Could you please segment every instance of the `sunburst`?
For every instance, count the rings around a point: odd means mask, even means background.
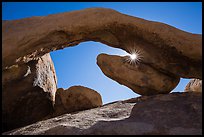
[[[134,65],[138,64],[142,61],[143,55],[141,50],[134,48],[136,49],[129,50],[128,52],[130,53],[127,53],[128,58],[126,58],[126,61],[132,65],[133,64]]]

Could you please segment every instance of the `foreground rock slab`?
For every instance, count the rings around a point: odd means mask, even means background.
[[[187,134],[196,135],[202,135],[202,97],[201,93],[197,92],[185,92],[183,93],[179,93],[163,94],[151,96],[144,96],[127,100],[110,103],[103,106],[99,108],[92,109],[71,114],[66,114],[50,119],[33,124],[28,126],[4,133],[4,135],[189,135]]]

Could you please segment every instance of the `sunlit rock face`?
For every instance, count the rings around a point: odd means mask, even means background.
[[[174,77],[161,72],[156,69],[155,69],[148,65],[141,62],[134,64],[130,64],[130,63],[126,61],[127,55],[126,57],[122,57],[114,55],[100,54],[97,58],[97,63],[100,68],[105,75],[121,84],[126,86],[133,90],[134,92],[139,94],[142,95],[147,95],[162,94],[171,92],[177,85],[179,82],[180,78],[178,77]]]
[[[198,79],[193,79],[186,85],[185,90],[187,92],[202,92],[202,80]]]
[[[23,126],[27,125],[40,120],[47,115],[52,112],[55,96],[57,85],[56,72],[55,74],[54,66],[49,54],[46,54],[38,59],[29,62],[22,65],[12,66],[11,68],[3,70],[2,83],[3,87],[2,88],[2,108],[3,118],[2,116],[3,124],[3,130],[6,130]]]
[[[56,93],[56,98],[54,108],[54,112],[47,117],[53,117],[68,113],[85,110],[94,108],[99,107],[103,105],[101,95],[96,91],[92,89],[82,86],[73,86],[65,90],[63,88],[59,88]]]
[[[127,51],[139,48],[146,53],[143,62],[150,64],[153,67],[166,73],[171,73],[180,77],[187,78],[197,78],[202,79],[202,35],[189,33],[163,23],[145,20],[137,17],[128,16],[111,9],[99,8],[91,8],[82,10],[57,14],[46,16],[27,18],[18,20],[8,21],[3,21],[2,28],[2,67],[5,68],[15,64],[26,62],[54,50],[61,49],[66,47],[73,46],[85,41],[94,41],[101,42],[109,46],[123,49]]]
[[[107,104],[101,107],[75,113],[67,114],[62,115],[51,119],[46,120],[8,132],[2,134],[7,135],[202,135],[202,98],[201,93],[197,92],[190,92],[163,94],[151,96],[143,96],[122,101],[118,101],[110,104]]]

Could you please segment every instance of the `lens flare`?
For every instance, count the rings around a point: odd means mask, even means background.
[[[138,55],[134,53],[132,54],[130,54],[130,58],[133,60],[137,59]]]
[[[140,63],[143,57],[142,54],[141,50],[135,49],[133,50],[129,50],[129,53],[127,53],[128,57],[126,60],[128,63],[136,65],[134,64],[136,64]]]

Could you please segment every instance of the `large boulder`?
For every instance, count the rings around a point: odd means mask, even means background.
[[[146,64],[144,64],[141,62],[135,64],[131,64],[125,60],[129,57],[122,57],[114,55],[100,54],[97,58],[97,63],[100,68],[105,75],[121,84],[126,86],[133,90],[135,93],[143,95],[144,95],[165,94],[170,92],[176,87],[180,80],[180,78],[178,77],[166,74],[159,71]]]
[[[119,101],[102,106],[102,107],[71,114],[66,114],[50,119],[43,121],[15,130],[8,132],[2,134],[7,135],[202,135],[202,98],[201,93],[197,92],[184,92],[182,93],[177,93],[163,94],[151,96],[143,96],[133,99]]]
[[[111,9],[99,8],[92,8],[81,10],[45,16],[28,18],[17,20],[7,21],[3,21],[2,26],[2,68],[10,67],[11,65],[24,63],[34,59],[52,51],[76,45],[85,41],[94,41],[101,42],[109,46],[123,49],[130,53],[133,50],[141,50],[145,54],[143,61],[145,63],[160,71],[167,73],[176,75],[185,78],[197,78],[202,79],[202,35],[189,33],[163,23],[145,20],[143,19],[123,14]]]
[[[193,79],[186,85],[185,90],[187,92],[202,92],[202,80],[198,79]]]
[[[96,91],[92,89],[86,87],[80,86],[73,86],[65,90],[63,88],[59,88],[56,93],[56,99],[54,107],[54,113],[50,116],[53,117],[67,113],[68,113],[85,110],[87,109],[91,109],[93,108],[102,106],[102,99],[100,94]]]
[[[22,126],[24,126],[40,120],[47,115],[53,111],[53,107],[55,99],[55,94],[57,86],[57,82],[56,75],[53,63],[49,54],[47,54],[37,59],[32,61],[25,64],[13,66],[9,68],[3,70],[2,75],[2,110],[3,130],[8,130]]]

